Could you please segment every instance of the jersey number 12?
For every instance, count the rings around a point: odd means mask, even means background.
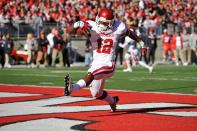
[[[100,53],[110,54],[111,50],[111,48],[113,45],[113,40],[111,39],[106,39],[104,40],[104,44],[102,48],[102,40],[100,37],[98,40],[97,38],[98,47],[97,52]],[[110,44],[107,44],[108,43]]]

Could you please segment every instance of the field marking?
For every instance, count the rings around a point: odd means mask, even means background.
[[[84,70],[61,70],[55,71],[57,70],[53,70],[49,72],[54,73],[82,73],[87,72],[87,70],[83,71]],[[115,72],[129,73],[132,73],[130,74],[135,73],[135,71],[131,72],[124,72],[121,70],[117,70],[117,68]],[[162,72],[162,74],[169,74],[180,73],[180,72]],[[194,75],[192,74],[194,73],[190,73],[186,72],[187,73],[182,72],[184,74]],[[138,74],[142,74],[143,73],[144,75],[144,70],[141,72],[137,72]],[[149,73],[149,71],[147,70],[148,75]],[[153,72],[154,74],[154,71]]]
[[[56,130],[57,131],[70,131],[72,130],[71,127],[76,125],[85,124],[89,122],[90,121],[80,120],[73,120],[69,119],[53,118],[43,118],[41,119],[32,120],[16,123],[15,123],[1,127],[2,130],[7,131],[23,131],[25,129],[27,131],[33,131],[31,130],[38,131],[44,131],[42,130],[52,131]]]
[[[78,106],[54,106],[52,105],[56,105],[64,103],[64,104],[71,103],[75,102],[75,103],[83,101],[89,101],[94,100],[94,98],[84,97],[60,96],[62,97],[56,97],[48,99],[41,99],[38,101],[20,101],[12,103],[5,103],[0,105],[1,107],[1,111],[5,112],[2,114],[0,114],[0,117],[4,117],[20,115],[20,116],[25,115],[30,115],[35,114],[33,115],[39,114],[48,113],[46,114],[53,113],[62,113],[81,112],[97,111],[104,110],[109,110],[109,105],[102,105]],[[197,106],[194,104],[174,103],[170,102],[153,102],[151,103],[134,103],[122,104],[118,104],[117,107],[119,110],[136,109],[145,109],[150,108],[150,109],[154,108],[181,107],[190,107]]]
[[[168,80],[177,81],[197,81],[195,79],[193,80],[190,78],[185,79],[181,78],[152,78],[148,77],[150,78],[141,77],[140,79],[138,78],[129,78],[128,80],[134,81],[138,81],[149,80],[159,80],[164,81]]]
[[[40,82],[40,84],[47,85],[47,84],[52,85],[55,83],[49,82]]]
[[[77,72],[78,73],[83,73],[88,71],[84,71],[80,70],[82,71],[78,71],[70,70],[71,71],[67,70],[57,70],[59,71],[54,70],[53,72],[53,70],[49,72],[54,73],[69,73],[69,72],[73,73]]]
[[[57,88],[66,88],[62,86],[50,86],[46,85],[48,86],[35,85],[24,85],[12,84],[0,83],[0,85],[11,86],[21,86],[25,87],[23,86],[35,87],[39,87],[46,88],[50,87]]]
[[[104,90],[114,91],[129,92],[136,92],[147,93],[162,94],[166,94],[179,95],[183,95],[196,96],[196,94],[190,94],[176,93],[171,93],[161,92],[157,92],[145,91],[147,92],[139,91],[125,90],[120,90],[110,89],[106,89]],[[64,88],[66,87],[58,86],[47,86],[49,85],[45,86],[40,86],[42,85],[38,86],[40,85],[24,85],[10,84],[0,83],[0,85],[13,86],[25,86],[36,87],[49,88],[47,87],[58,88]],[[82,88],[88,90],[89,90],[89,87],[85,87],[87,88]]]
[[[22,93],[8,92],[0,92],[0,98],[11,97],[16,97],[29,96],[37,96],[42,94],[34,94],[26,93]]]
[[[159,125],[157,129],[164,129],[173,127],[175,126],[171,124],[186,124],[185,127],[191,130],[196,125],[196,116],[197,118],[196,104],[182,103],[180,99],[175,102],[161,102],[160,100],[156,101],[145,101],[143,102],[137,101],[129,103],[124,101],[116,106],[120,112],[112,113],[108,111],[110,109],[109,105],[97,105],[97,103],[92,103],[92,98],[84,96],[80,97],[64,96],[60,97],[55,97],[47,99],[42,99],[30,101],[20,101],[12,103],[7,103],[1,104],[1,111],[3,112],[0,116],[2,115],[1,120],[6,123],[0,128],[7,131],[18,130],[32,130],[32,127],[36,126],[34,130],[47,130],[51,131],[56,130],[71,130],[73,126],[84,126],[76,129],[86,129],[85,126],[92,124],[94,121],[99,120],[99,123],[105,123],[101,125],[96,127],[96,129],[101,126],[106,127],[110,120],[114,120],[116,123],[111,122],[115,125],[121,123],[121,121],[125,119],[128,125],[128,129],[132,128],[135,129],[133,125],[139,126],[139,121],[145,124],[144,128],[147,130],[155,129],[155,125],[158,124]],[[76,105],[75,102],[87,102],[92,104],[82,104]],[[123,129],[121,125],[117,128],[114,128],[115,129],[119,130]],[[195,101],[196,96],[192,96],[191,99]],[[156,97],[159,95],[150,94],[150,96]],[[172,97],[172,100],[177,98],[176,95]],[[7,90],[13,89],[7,86]],[[188,96],[180,96],[180,98],[184,98]],[[174,128],[180,130],[186,128]],[[181,111],[174,110],[172,109],[181,109]],[[147,94],[143,94],[137,93],[143,96]],[[139,95],[136,95],[136,99],[138,99]],[[63,106],[56,106],[60,104],[63,104]],[[106,130],[114,129],[113,128],[105,129]],[[115,93],[119,94],[122,92],[117,92]],[[2,89],[5,86],[0,86]],[[192,119],[188,118],[185,117],[192,117]],[[166,120],[170,122],[165,123]],[[66,106],[64,104],[70,104]],[[99,111],[98,113],[93,111]],[[127,121],[126,119],[130,120],[132,121]],[[187,123],[191,123],[188,125],[187,127]],[[93,128],[87,128],[90,129],[95,129]],[[127,97],[126,101],[129,99]],[[186,100],[189,102],[191,100]],[[189,111],[184,109],[189,109]],[[87,94],[87,91],[84,92]],[[32,88],[32,90],[36,88]],[[128,124],[132,123],[132,125]],[[90,122],[87,124],[85,123]],[[124,93],[121,94],[124,95]]]
[[[62,76],[56,75],[51,75],[37,74],[7,74],[7,76],[29,76],[33,77],[31,76],[37,77],[38,76],[51,77],[61,77],[62,79]]]
[[[86,70],[46,70],[50,73],[55,73],[53,74],[57,73],[55,74],[59,73],[59,74],[63,73],[67,74],[65,73],[85,73],[88,71]],[[122,70],[118,69],[117,68],[115,72],[125,73],[129,73],[133,74],[131,73],[136,74],[134,73],[140,74],[144,74],[146,72],[148,74],[149,74],[148,70],[146,71],[143,70],[142,72],[135,72],[135,70],[132,72],[123,72]],[[161,72],[161,75],[162,74],[175,74],[173,73],[181,74],[194,75],[194,72],[188,73],[190,72],[180,72],[182,73],[178,72]],[[19,69],[21,68],[17,69],[19,68],[15,69],[16,68],[10,70],[22,70],[27,71],[25,67],[25,69]],[[160,73],[156,71],[157,72],[153,71],[153,73]],[[46,75],[41,74],[44,76]],[[196,78],[197,80],[197,77]]]
[[[144,91],[139,91],[125,90],[117,90],[109,89],[105,89],[107,90],[111,91],[109,90],[114,91],[128,92],[134,92],[147,93],[160,94],[166,94],[179,95],[183,95],[196,96],[196,94],[190,94],[176,93],[170,93],[162,92],[158,92]]]

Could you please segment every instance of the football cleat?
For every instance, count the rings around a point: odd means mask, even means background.
[[[116,110],[116,104],[118,103],[119,99],[118,95],[117,97],[116,95],[114,98],[113,96],[114,102],[114,104],[110,105],[111,109],[111,112],[115,112]]]
[[[68,96],[71,94],[72,90],[72,80],[69,75],[70,74],[67,74],[64,79],[65,84],[65,88],[64,93],[67,97]]]

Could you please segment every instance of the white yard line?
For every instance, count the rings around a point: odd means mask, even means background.
[[[49,82],[40,82],[40,84],[47,85],[47,84],[52,85],[55,83]]]
[[[168,80],[177,81],[197,81],[195,79],[187,78],[149,78],[151,77],[148,78],[140,77],[140,79],[138,78],[130,78],[127,80],[133,81],[137,81],[150,80],[159,80],[164,81]]]
[[[8,76],[25,76],[29,77],[27,76],[36,77],[40,76],[43,77],[41,76],[48,77],[61,77],[63,76],[56,75],[52,75],[38,74],[5,74]]]
[[[53,71],[49,71],[52,73],[76,73],[74,72],[79,73],[83,73],[88,71],[81,71],[67,70],[56,70],[58,71],[55,70]]]

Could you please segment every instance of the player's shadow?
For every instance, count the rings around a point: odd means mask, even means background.
[[[159,111],[173,109],[188,109],[197,108],[196,106],[190,106],[192,107],[185,106],[182,106],[178,107],[165,107],[151,108],[137,109],[120,110],[117,110],[116,112],[108,114],[108,115],[90,116],[92,117],[96,117],[111,116],[120,115],[131,114],[142,113],[146,113],[150,112]]]

